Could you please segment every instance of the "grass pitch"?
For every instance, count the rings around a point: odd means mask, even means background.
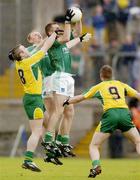
[[[89,169],[91,168],[91,161],[88,159],[80,159],[76,158],[66,159],[61,159],[64,164],[63,166],[57,166],[49,163],[45,163],[42,159],[35,159],[36,164],[41,168],[42,172],[38,173],[27,170],[25,170],[21,168],[21,164],[23,160],[23,158],[0,158],[0,180],[87,180],[85,179],[90,180],[87,177],[89,173]],[[140,180],[140,159],[121,159],[113,160],[107,159],[101,161],[102,165],[102,174],[96,177],[95,179],[98,180]]]

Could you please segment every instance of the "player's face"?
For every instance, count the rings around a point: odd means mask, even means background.
[[[42,39],[42,35],[38,32],[33,32],[30,34],[30,38],[29,42],[35,44],[41,43],[40,42]]]
[[[58,30],[62,30],[62,28],[57,24],[53,24],[51,30],[51,34],[56,31]],[[57,34],[58,37],[64,34],[63,33],[62,31],[58,36]]]
[[[26,58],[30,56],[30,54],[27,49],[28,48],[26,48],[22,45],[20,45],[19,49],[19,53],[21,57],[22,58]]]

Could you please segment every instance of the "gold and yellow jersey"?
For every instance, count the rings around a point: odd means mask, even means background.
[[[16,69],[19,76],[22,84],[24,88],[24,92],[30,94],[41,94],[42,92],[42,77],[41,72],[39,68],[38,63],[45,55],[45,54],[42,50],[39,51],[30,57],[22,60],[23,61],[16,61]]]
[[[92,87],[91,88],[88,92],[84,93],[84,97],[87,98],[93,98],[95,97],[101,100],[103,107],[104,111],[105,111],[112,108],[128,108],[127,104],[126,103],[125,97],[127,96],[131,97],[135,97],[137,92],[137,91],[132,88],[129,86],[128,85],[116,80],[111,80],[107,81],[104,81]]]

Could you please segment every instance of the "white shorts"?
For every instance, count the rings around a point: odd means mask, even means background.
[[[42,93],[42,98],[45,98],[53,96],[52,95],[52,91],[53,93],[52,88],[52,75],[50,76],[46,76],[48,77],[43,78]]]
[[[63,72],[57,72],[56,70],[56,72],[52,74],[52,80],[51,78],[52,86],[51,84],[52,88],[52,91],[55,92],[57,93],[55,94],[61,94],[61,95],[73,97],[74,95],[74,79],[72,78],[72,74],[67,73]]]

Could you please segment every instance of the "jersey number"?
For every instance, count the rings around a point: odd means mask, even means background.
[[[121,98],[118,92],[118,89],[115,87],[109,87],[109,91],[112,96],[113,94],[113,99],[120,99]]]
[[[21,69],[19,69],[18,72],[20,79],[23,84],[26,84],[26,81],[24,77],[24,71]]]

